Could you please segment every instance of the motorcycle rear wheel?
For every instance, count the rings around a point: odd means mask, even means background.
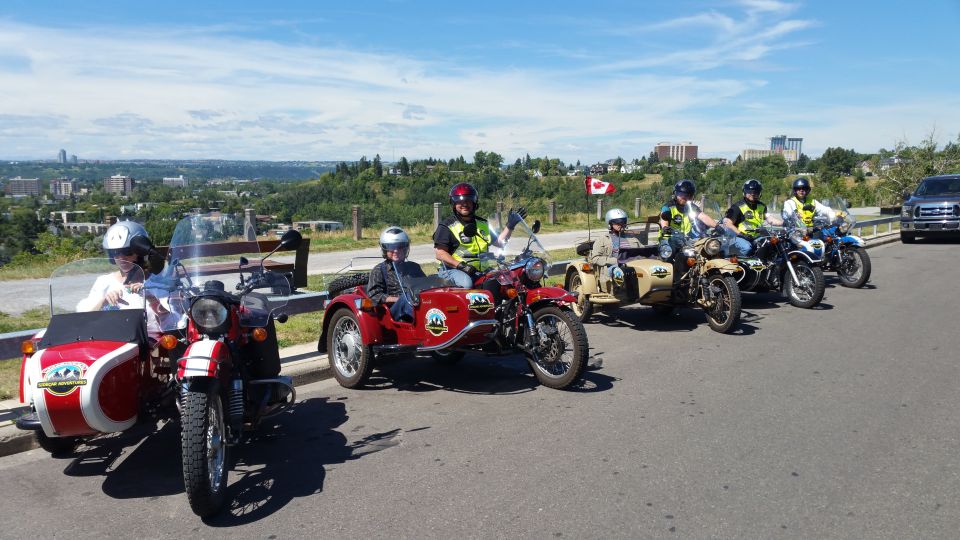
[[[716,302],[713,309],[705,310],[706,317],[712,330],[721,333],[729,333],[738,322],[741,310],[741,299],[740,290],[734,277],[722,275],[715,275],[709,278],[708,286],[712,289]]]
[[[537,330],[542,336],[546,334],[550,336],[550,343],[540,347],[544,355],[536,360],[528,355],[528,360],[538,380],[542,385],[556,389],[564,389],[579,381],[586,367],[589,350],[586,332],[579,318],[571,311],[562,309],[556,306],[550,305],[537,310],[532,314]]]
[[[348,308],[339,310],[333,317],[329,327],[327,349],[329,357],[329,361],[334,376],[340,385],[346,388],[354,389],[363,387],[372,373],[374,356],[373,348],[364,344],[357,317]]]
[[[822,269],[818,266],[812,266],[804,261],[799,261],[793,264],[794,270],[800,282],[800,286],[794,283],[793,279],[788,270],[783,275],[783,292],[790,304],[796,307],[808,309],[818,305],[824,296],[825,286],[825,279]]]
[[[182,429],[182,458],[184,485],[191,509],[197,515],[203,518],[211,516],[219,512],[224,503],[228,475],[226,433],[223,409],[219,396],[212,392],[187,390],[182,397],[181,423]]]
[[[856,247],[849,247],[843,252],[841,252],[840,261],[837,270],[842,286],[852,288],[861,288],[866,284],[870,277],[872,268],[870,258],[868,254],[864,248],[858,246]]]
[[[593,305],[584,293],[582,279],[578,273],[574,273],[570,278],[567,287],[568,291],[578,293],[577,298],[577,302],[571,305],[571,309],[581,322],[586,323],[590,318],[593,312]]]

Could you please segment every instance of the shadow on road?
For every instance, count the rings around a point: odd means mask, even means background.
[[[662,315],[657,313],[651,308],[644,306],[617,309],[595,315],[587,325],[594,324],[602,325],[611,328],[631,328],[636,331],[647,332],[690,332],[702,326],[708,326],[707,317],[701,308],[676,308],[668,315]],[[749,324],[745,325],[742,318],[730,333],[732,335],[749,335],[754,333],[757,328]]]

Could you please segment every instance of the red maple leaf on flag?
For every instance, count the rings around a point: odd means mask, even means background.
[[[608,194],[616,191],[615,187],[612,183],[603,181],[599,179],[595,179],[590,176],[585,176],[585,186],[587,194],[596,195]]]

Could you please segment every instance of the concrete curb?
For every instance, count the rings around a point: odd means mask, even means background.
[[[301,386],[333,377],[332,370],[329,364],[327,355],[318,353],[314,350],[286,357],[281,366],[281,375],[292,377],[294,386]],[[6,456],[39,448],[32,432],[18,429],[14,423],[20,412],[27,412],[27,407],[12,399],[3,404],[16,403],[16,406],[2,412],[5,419],[0,422],[0,457]]]

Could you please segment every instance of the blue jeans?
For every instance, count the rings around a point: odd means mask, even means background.
[[[736,237],[728,246],[728,256],[738,255],[739,256],[747,256],[752,252],[753,246],[751,242],[741,237]]]
[[[446,280],[451,281],[459,288],[472,289],[474,288],[473,279],[467,273],[457,269],[446,269],[438,271],[438,276]]]

